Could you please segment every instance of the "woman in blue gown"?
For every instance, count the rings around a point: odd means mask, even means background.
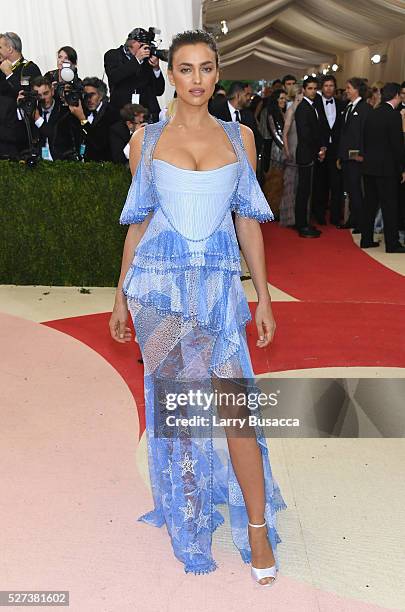
[[[143,359],[148,460],[154,507],[137,520],[159,527],[166,525],[176,558],[184,564],[184,571],[202,575],[218,568],[211,551],[212,532],[225,521],[218,506],[227,505],[233,541],[245,563],[250,563],[253,579],[263,585],[273,584],[279,567],[277,544],[281,541],[276,528],[276,512],[287,507],[272,473],[266,441],[260,424],[246,425],[253,409],[245,404],[226,405],[220,394],[233,393],[233,397],[251,397],[254,376],[246,338],[245,324],[252,318],[240,279],[241,269],[237,235],[259,298],[254,319],[258,333],[257,347],[266,348],[273,338],[275,327],[265,269],[263,240],[259,222],[272,221],[274,217],[255,177],[256,154],[252,130],[236,122],[224,122],[208,114],[208,102],[219,79],[219,61],[215,38],[201,30],[183,32],[174,37],[169,51],[168,78],[176,88],[178,103],[175,116],[146,126],[132,135],[130,161],[133,178],[119,223],[129,224],[110,327],[111,336],[118,342],[132,341],[127,321],[131,314]]]

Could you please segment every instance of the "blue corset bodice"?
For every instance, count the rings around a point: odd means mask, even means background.
[[[237,328],[250,319],[250,313],[240,280],[241,267],[240,254],[232,213],[262,222],[273,219],[273,214],[260,188],[243,146],[239,124],[217,120],[228,136],[234,149],[237,161],[211,170],[200,171],[183,169],[163,160],[154,159],[153,155],[156,144],[167,121],[145,126],[141,158],[134,176],[120,219],[121,223],[141,223],[152,213],[145,231],[135,249],[134,256],[123,283],[124,295],[140,304],[153,306],[160,311],[180,314],[185,320],[193,318],[211,330],[223,330],[230,343],[237,337]]]
[[[160,206],[171,225],[184,237],[193,240],[202,240],[211,235],[220,224],[227,211],[230,215],[229,202],[235,187],[238,168],[238,161],[212,170],[200,171],[189,170],[177,167],[163,160],[153,159],[155,181],[160,201]]]

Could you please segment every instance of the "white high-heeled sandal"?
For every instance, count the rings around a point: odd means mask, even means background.
[[[274,565],[269,568],[256,568],[251,565],[251,575],[253,580],[261,586],[269,586],[273,585],[276,580],[277,576],[277,572],[276,565]],[[266,518],[264,524],[253,524],[249,522],[248,523],[249,526],[257,528],[267,526]],[[274,578],[266,583],[261,583],[258,581],[264,578]]]

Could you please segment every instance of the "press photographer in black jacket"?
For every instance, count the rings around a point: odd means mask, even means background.
[[[165,88],[165,82],[159,66],[159,59],[150,53],[150,46],[139,41],[148,33],[141,28],[137,28],[128,35],[126,43],[118,48],[107,51],[104,56],[104,65],[109,84],[111,104],[119,111],[126,103],[138,103],[148,109],[154,121],[158,121],[160,107],[156,97],[163,95]]]
[[[41,72],[37,65],[33,62],[25,59],[22,54],[22,43],[20,37],[16,34],[12,32],[0,33],[0,96],[11,97],[15,102],[21,89],[21,77],[24,76],[32,80],[35,76],[41,76]]]
[[[79,156],[81,135],[80,122],[69,112],[69,108],[63,105],[59,99],[55,97],[54,85],[45,77],[35,77],[31,83],[32,91],[36,93],[38,100],[30,118],[32,135],[38,149],[38,154],[43,158],[51,161],[56,160],[77,160]],[[18,115],[22,121],[21,111],[18,111]],[[23,93],[20,92],[18,100]]]
[[[112,156],[110,144],[110,127],[121,118],[118,112],[112,107],[107,98],[107,86],[102,80],[96,77],[88,77],[83,80],[84,94],[83,105],[81,101],[77,106],[69,106],[71,113],[80,121],[85,148],[84,161],[112,161]]]

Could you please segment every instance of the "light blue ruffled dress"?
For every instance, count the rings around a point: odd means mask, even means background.
[[[239,390],[241,381],[247,381],[248,390],[254,376],[246,338],[245,324],[252,318],[240,279],[240,254],[231,212],[263,222],[274,218],[246,155],[238,124],[217,119],[233,145],[238,161],[213,170],[197,171],[183,169],[153,157],[154,149],[168,119],[145,127],[141,158],[120,217],[121,224],[141,223],[152,210],[153,215],[138,245],[123,285],[144,363],[145,404],[149,470],[154,508],[137,519],[158,527],[166,526],[176,558],[183,563],[185,572],[200,574],[211,572],[217,568],[211,549],[213,531],[225,521],[219,507],[227,504],[233,541],[245,563],[251,563],[251,554],[247,532],[248,517],[242,492],[233,469],[224,430],[213,425],[216,408],[211,405],[202,410],[189,403],[180,408],[181,417],[206,416],[208,426],[168,425],[166,419],[169,412],[165,400],[169,393],[186,393],[189,388],[213,391],[213,381],[231,381]],[[265,483],[265,512],[270,540],[278,569],[277,544],[281,541],[276,529],[276,512],[287,507],[272,473],[266,441],[261,426],[255,425],[254,432],[262,455]]]

